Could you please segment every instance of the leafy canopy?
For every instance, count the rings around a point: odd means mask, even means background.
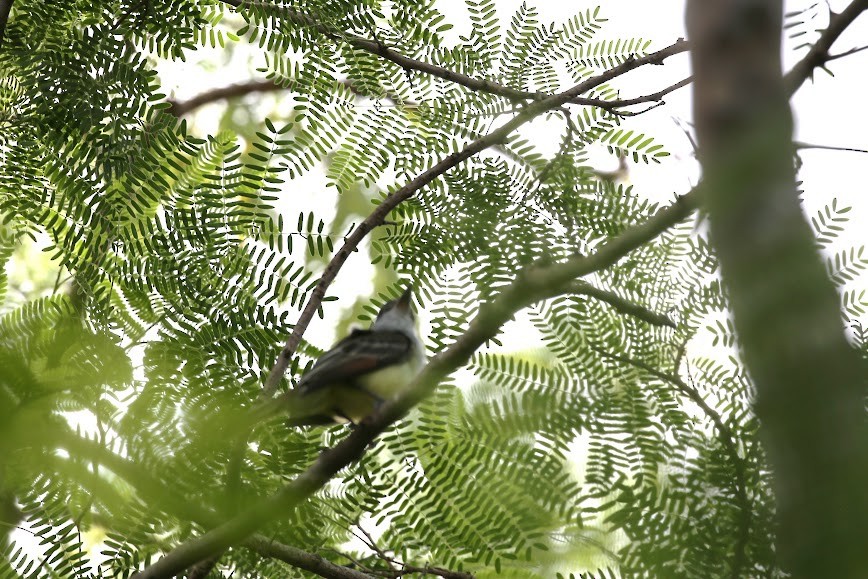
[[[221,433],[221,424],[252,404],[328,260],[358,220],[396,189],[512,116],[522,101],[407,68],[365,49],[363,38],[404,56],[528,93],[555,93],[648,51],[648,40],[606,37],[600,8],[583,8],[562,25],[544,24],[529,4],[502,20],[492,0],[465,0],[467,33],[457,39],[448,31],[462,16],[441,13],[433,1],[333,1],[225,3],[205,0],[93,1],[16,0],[3,40],[0,89],[0,260],[22,260],[35,239],[43,243],[52,285],[20,296],[6,273],[0,279],[0,494],[12,525],[24,525],[44,547],[38,557],[15,534],[6,544],[2,575],[128,576],[163,552],[275,492],[309,465],[321,448],[345,437],[346,428],[288,429],[276,421],[256,428],[243,448]],[[263,530],[272,541],[313,552],[337,563],[383,569],[384,561],[354,538],[376,529],[376,543],[402,562],[520,578],[584,571],[593,576],[722,577],[739,564],[756,576],[773,570],[770,479],[750,409],[751,387],[736,359],[709,359],[684,351],[698,335],[732,347],[733,333],[707,241],[684,223],[585,280],[611,299],[578,290],[530,307],[525,314],[544,340],[544,350],[528,352],[480,351],[471,360],[472,385],[450,378],[352,467],[298,509]],[[377,295],[357,316],[362,320],[413,280],[418,302],[433,320],[426,343],[434,354],[461,336],[479,305],[531,263],[590,253],[658,209],[643,192],[598,177],[588,164],[588,147],[599,143],[635,162],[666,163],[664,148],[610,108],[570,105],[545,115],[564,131],[557,152],[514,135],[426,185],[389,215],[389,223],[371,234],[370,261],[377,267]],[[286,105],[242,141],[231,131],[198,137],[172,116],[155,69],[156,59],[182,59],[200,47],[249,43],[260,48],[266,75],[283,88]],[[238,576],[308,576],[248,544],[231,548],[218,565]],[[321,168],[341,197],[334,221],[293,200],[295,181]],[[829,261],[835,281],[846,285],[867,265],[862,248],[846,249]],[[303,342],[280,388],[289,388],[327,345]],[[814,221],[823,243],[834,239],[847,208],[832,203]],[[672,318],[675,328],[623,312],[621,300]],[[865,294],[848,288],[843,295],[849,316],[865,314]],[[95,564],[85,549],[85,530],[105,532]],[[608,100],[620,98],[616,87],[604,83],[582,96]],[[87,416],[87,433],[70,427],[70,416]],[[320,310],[351,306],[331,295]]]

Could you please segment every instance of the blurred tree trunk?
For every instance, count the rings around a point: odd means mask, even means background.
[[[865,419],[865,386],[859,355],[847,344],[836,289],[828,277],[811,230],[801,210],[795,179],[792,118],[781,70],[782,2],[767,0],[688,0],[686,16],[694,78],[694,117],[705,184],[705,205],[710,217],[712,242],[718,254],[744,358],[757,390],[756,411],[761,422],[762,435],[775,478],[779,527],[777,549],[782,565],[796,577],[867,577],[868,573],[868,441]]]

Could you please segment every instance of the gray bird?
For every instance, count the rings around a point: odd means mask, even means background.
[[[409,289],[398,298],[383,305],[376,319],[368,330],[356,329],[317,359],[314,365],[301,379],[296,389],[292,391],[287,404],[290,425],[332,424],[338,422],[350,422],[357,424],[376,410],[383,402],[393,399],[409,385],[425,364],[425,351],[410,304],[412,295]]]

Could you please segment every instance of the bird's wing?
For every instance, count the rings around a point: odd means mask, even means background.
[[[386,331],[354,330],[350,335],[339,342],[330,350],[318,358],[315,364],[302,378],[298,387],[304,392],[308,392],[319,387],[336,383],[346,382],[384,367],[401,362],[411,353],[413,344],[409,337],[398,331]]]

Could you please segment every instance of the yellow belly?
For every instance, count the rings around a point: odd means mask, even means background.
[[[335,389],[333,400],[336,410],[354,423],[358,423],[373,412],[381,401],[388,401],[398,396],[412,381],[418,372],[421,365],[412,360],[400,365],[391,366],[366,375],[356,380],[359,387],[339,387]]]

